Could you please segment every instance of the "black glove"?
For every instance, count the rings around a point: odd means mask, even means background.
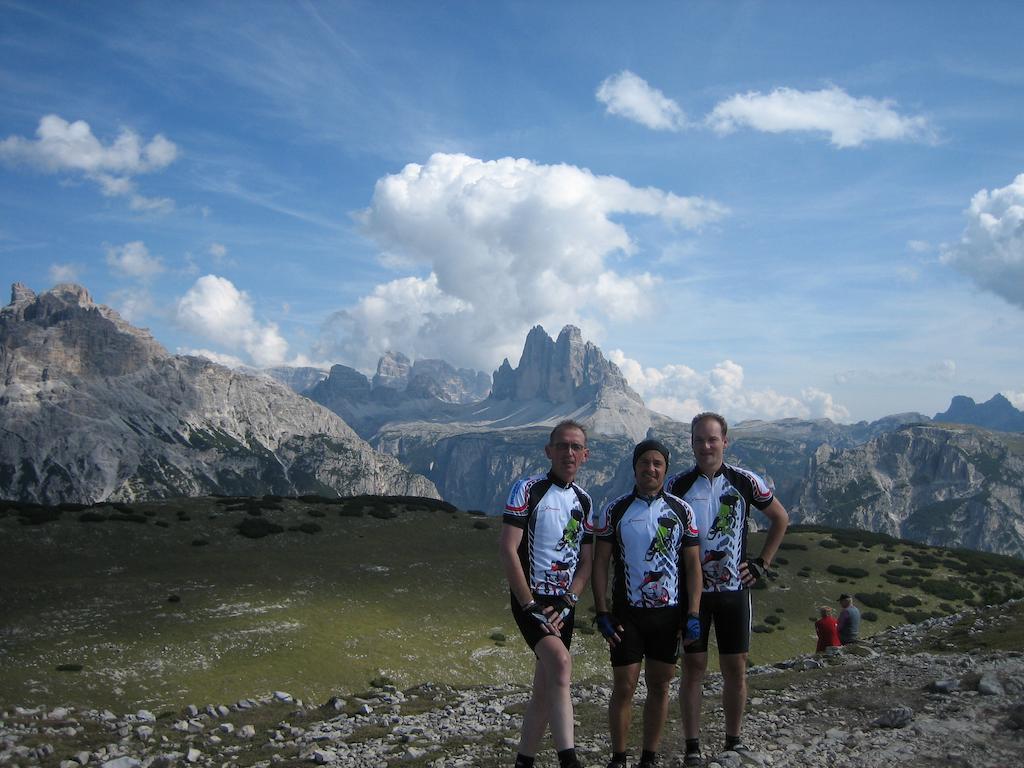
[[[545,606],[533,600],[529,603],[521,608],[523,611],[543,626],[550,624],[551,618],[544,612]]]
[[[578,599],[574,593],[567,592],[562,595],[556,597],[552,605],[556,612],[558,618],[564,621],[575,606]]]
[[[767,568],[762,557],[751,559],[745,561],[748,573],[755,583],[763,579],[767,576]]]
[[[610,639],[615,636],[618,632],[617,628],[619,624],[618,620],[608,612],[598,612],[595,618],[595,622],[600,632],[606,639]]]

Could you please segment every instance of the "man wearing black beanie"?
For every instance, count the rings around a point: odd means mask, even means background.
[[[700,636],[699,607],[701,589],[698,535],[689,504],[663,491],[670,455],[669,449],[657,439],[645,439],[633,451],[634,491],[611,502],[601,516],[593,569],[593,585],[598,627],[609,644],[613,675],[613,689],[608,708],[613,756],[608,768],[626,768],[627,737],[632,716],[632,702],[642,663],[646,664],[647,699],[644,707],[643,748],[639,768],[652,768],[657,765],[657,752],[668,709],[670,688],[678,658],[680,628],[684,630],[684,643],[696,641]],[[613,567],[611,613],[608,604],[608,580],[610,563]]]

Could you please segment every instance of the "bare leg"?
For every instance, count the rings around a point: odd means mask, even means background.
[[[680,683],[680,702],[684,736],[686,739],[699,738],[701,713],[702,693],[702,687],[707,665],[707,652],[703,653],[685,653],[683,657],[683,671]]]
[[[538,659],[535,666],[532,694],[524,713],[521,736],[518,750],[522,755],[532,756],[536,755],[542,737],[548,725],[549,709],[548,693],[540,660]]]
[[[639,678],[641,663],[613,667],[613,688],[609,704],[609,725],[613,752],[624,752],[627,747],[628,733],[632,717],[632,708],[634,692]]]
[[[726,735],[740,736],[747,693],[746,668],[747,653],[739,654],[725,654],[720,656],[720,664],[723,676],[723,707],[725,715]]]
[[[548,636],[540,640],[534,649],[537,656],[533,695],[524,715],[523,730],[520,742],[520,752],[525,755],[535,755],[546,725],[550,725],[555,748],[559,751],[574,747],[574,733],[573,712],[569,688],[572,666],[571,656],[559,638]]]
[[[646,659],[645,678],[647,685],[647,697],[644,709],[643,734],[643,749],[657,752],[668,711],[670,687],[675,673],[675,664]]]

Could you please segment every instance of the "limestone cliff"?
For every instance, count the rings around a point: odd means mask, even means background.
[[[15,285],[11,304],[0,311],[0,497],[46,502],[121,500],[223,493],[236,495],[317,493],[343,495],[365,493],[438,496],[432,483],[407,471],[395,459],[377,453],[334,414],[269,378],[248,376],[202,359],[169,355],[145,330],[134,328],[111,309],[96,305],[83,287],[62,285],[37,296],[23,286]]]
[[[970,427],[932,424],[905,427],[875,437],[859,447],[838,452],[821,445],[812,458],[808,479],[794,508],[797,521],[840,527],[868,529],[932,544],[958,546],[1024,557],[1024,445],[1017,437]]]

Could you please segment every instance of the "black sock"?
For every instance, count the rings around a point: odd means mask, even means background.
[[[574,747],[573,747],[557,752],[560,768],[579,768],[579,764]]]
[[[642,751],[640,762],[641,765],[654,763],[657,758],[657,751],[645,750]]]
[[[625,751],[621,752],[612,752],[612,762],[619,763],[625,765],[627,760],[628,753]]]
[[[685,750],[687,754],[700,752],[700,745],[699,738],[687,738],[685,741]]]
[[[730,750],[737,744],[741,743],[741,738],[739,735],[733,736],[726,734],[725,739],[725,747],[726,751]]]
[[[518,753],[515,761],[514,768],[534,768],[535,758],[534,756],[528,756]]]

